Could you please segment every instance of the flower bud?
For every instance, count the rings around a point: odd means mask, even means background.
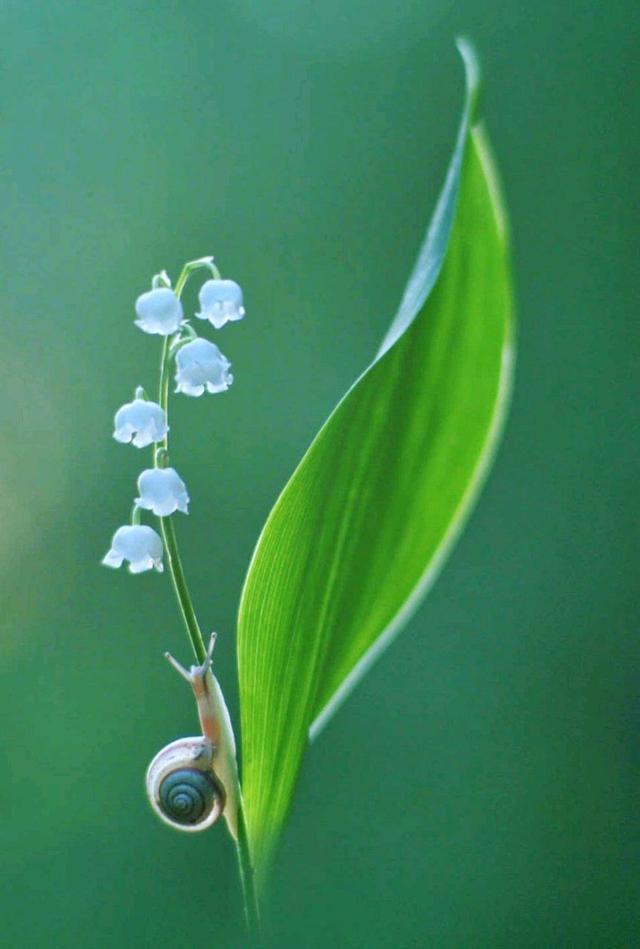
[[[163,572],[163,546],[161,538],[155,530],[145,525],[128,525],[119,528],[113,536],[110,549],[102,561],[104,565],[115,568],[119,568],[125,560],[129,562],[129,571],[134,574],[140,573],[154,568],[159,572]]]
[[[138,297],[135,307],[138,318],[134,323],[146,333],[166,336],[175,333],[179,328],[183,318],[183,311],[181,303],[174,291],[167,287],[158,287]]]
[[[147,469],[140,474],[137,484],[139,493],[139,497],[135,499],[135,503],[138,507],[151,511],[156,515],[162,517],[169,516],[177,510],[188,513],[189,498],[185,484],[174,469],[170,468],[153,468]]]
[[[242,319],[245,314],[242,291],[238,284],[231,280],[211,279],[204,283],[199,293],[199,300],[201,308],[201,312],[194,314],[201,319],[208,319],[215,328],[221,328],[227,321],[236,321]]]
[[[115,414],[113,436],[119,443],[131,443],[139,449],[162,440],[168,432],[166,413],[157,403],[140,398],[136,398],[133,402],[124,404]]]
[[[233,382],[233,377],[229,370],[231,365],[216,345],[202,338],[198,338],[182,347],[176,354],[176,391],[193,396],[201,396],[205,390],[211,393],[225,392]]]

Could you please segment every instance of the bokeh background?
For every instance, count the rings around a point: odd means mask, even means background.
[[[502,172],[512,223],[519,306],[519,365],[511,419],[497,464],[470,526],[429,600],[309,754],[273,876],[268,911],[269,947],[628,947],[638,944],[639,648],[634,527],[636,312],[632,313],[636,192],[637,8],[630,0],[551,2],[292,0],[48,2],[4,0],[0,12],[3,57],[0,195],[3,280],[0,419],[1,757],[1,943],[20,947],[243,946],[234,853],[222,829],[195,839],[171,833],[151,817],[141,785],[146,763],[161,745],[196,728],[189,692],[161,658],[167,647],[186,662],[190,656],[166,576],[133,577],[98,566],[114,529],[128,517],[136,477],[147,458],[110,440],[112,414],[139,383],[154,388],[159,342],[134,330],[132,305],[154,271],[209,252],[245,289],[248,319],[224,330],[223,349],[233,361],[236,383],[227,396],[174,402],[172,459],[191,487],[192,516],[177,525],[202,624],[221,630],[216,666],[237,718],[233,633],[239,590],[255,540],[274,498],[333,404],[374,352],[397,304],[446,168],[462,103],[462,72],[452,37],[465,31],[479,47],[486,80],[484,111]]]

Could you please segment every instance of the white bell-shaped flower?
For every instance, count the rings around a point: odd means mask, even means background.
[[[159,572],[163,572],[163,543],[158,533],[149,526],[141,525],[128,525],[119,528],[113,536],[110,549],[102,561],[104,565],[115,568],[120,567],[125,560],[129,562],[129,572],[136,574],[155,568]]]
[[[115,413],[113,437],[120,443],[133,443],[134,447],[142,448],[162,440],[168,432],[167,418],[164,410],[157,403],[136,397],[132,402],[125,404]]]
[[[179,328],[183,319],[183,309],[180,301],[172,289],[165,287],[158,287],[139,296],[134,307],[138,318],[134,323],[146,333],[166,336],[175,333]]]
[[[198,338],[179,349],[176,355],[176,391],[193,396],[201,396],[205,390],[211,393],[225,392],[233,382],[233,376],[229,371],[231,364],[216,345],[202,338]]]
[[[156,515],[162,517],[169,516],[177,510],[188,513],[189,496],[185,484],[173,468],[153,468],[143,471],[140,475],[137,482],[139,497],[135,499],[135,504],[139,507],[151,511]]]
[[[208,319],[215,328],[221,328],[227,321],[236,321],[242,319],[245,314],[245,310],[243,306],[243,295],[240,286],[232,280],[212,279],[204,283],[199,293],[199,300],[201,308],[201,312],[194,314],[201,319]]]

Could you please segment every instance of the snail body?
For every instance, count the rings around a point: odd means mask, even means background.
[[[152,809],[163,822],[175,829],[188,832],[202,831],[211,826],[224,814],[233,837],[237,834],[236,823],[237,804],[235,794],[237,779],[234,742],[228,714],[220,688],[211,671],[211,659],[216,637],[213,633],[205,661],[200,665],[185,669],[170,655],[166,654],[171,664],[191,685],[197,705],[202,735],[176,739],[159,751],[151,761],[146,774],[146,791]]]

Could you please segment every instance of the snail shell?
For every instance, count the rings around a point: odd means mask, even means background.
[[[192,832],[204,830],[216,822],[224,810],[226,795],[223,787],[213,772],[215,749],[213,743],[204,736],[181,738],[164,747],[152,760],[146,773],[146,785],[148,797],[153,809],[163,822],[178,830]]]
[[[203,663],[186,669],[169,654],[165,654],[170,663],[183,679],[189,683],[195,699],[202,732],[201,736],[178,739],[165,747],[152,759],[146,774],[147,795],[154,811],[163,822],[176,829],[189,832],[204,830],[214,824],[223,813],[232,836],[237,840],[237,795],[238,781],[234,739],[229,716],[220,687],[211,670],[212,656],[217,634],[212,633]]]

